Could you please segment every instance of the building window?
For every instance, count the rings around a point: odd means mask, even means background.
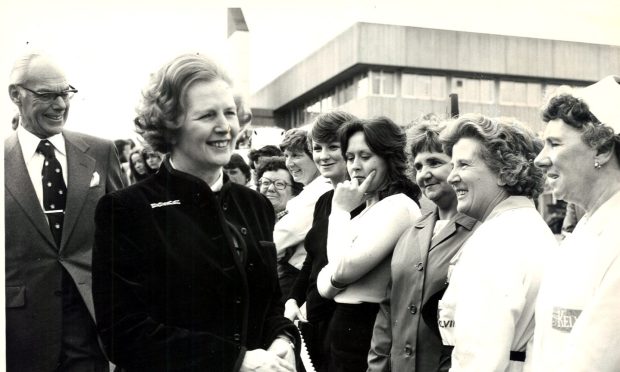
[[[421,99],[431,99],[442,100],[446,98],[446,76],[441,76],[421,75],[415,74],[403,73],[401,81],[402,91],[403,97],[407,97]]]
[[[380,70],[382,71],[371,71],[371,89],[373,95],[382,95],[391,96],[395,95],[394,82],[394,72],[387,72]]]
[[[537,83],[527,83],[527,102],[528,106],[535,107],[540,106],[542,102],[543,98],[542,88],[541,84]]]
[[[357,82],[357,97],[359,98],[366,97],[369,93],[369,81],[368,77],[366,73],[364,73],[359,79]]]
[[[456,77],[452,79],[452,93],[458,94],[459,100],[465,102],[488,103],[493,103],[495,94],[494,81],[486,79],[473,79]]]
[[[542,86],[538,83],[531,83],[508,81],[500,81],[500,104],[508,105],[527,106],[539,106],[542,101]]]
[[[333,109],[333,99],[332,95],[330,95],[325,97],[321,100],[321,112],[327,112]]]
[[[481,79],[480,82],[480,97],[479,102],[484,103],[493,103],[495,100],[495,81],[491,80]]]
[[[351,100],[355,98],[355,87],[353,79],[352,79],[345,83],[345,92],[344,97],[345,99],[343,103]]]

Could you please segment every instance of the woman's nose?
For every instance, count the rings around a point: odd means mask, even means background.
[[[449,174],[447,178],[447,182],[452,185],[456,183],[460,180],[460,175],[459,177],[458,172],[454,167]]]
[[[289,168],[294,165],[294,163],[292,157],[293,156],[290,156],[285,158],[285,166],[286,164],[287,168]]]
[[[432,173],[429,167],[423,166],[421,170],[420,171],[421,177],[424,179],[429,179],[432,177]]]
[[[270,191],[274,193],[277,193],[277,190],[275,186],[275,183],[272,183],[267,187],[267,191]]]
[[[231,126],[224,114],[219,114],[217,118],[217,126],[215,127],[215,131],[219,134],[225,134],[231,131]]]
[[[547,145],[545,145],[541,151],[536,157],[534,160],[534,164],[539,167],[544,169],[550,166],[551,162],[547,154]]]
[[[328,149],[323,148],[320,153],[320,155],[319,153],[320,159],[328,159],[329,157],[329,153]]]

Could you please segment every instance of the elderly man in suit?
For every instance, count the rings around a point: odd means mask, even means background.
[[[4,142],[5,169],[6,307],[6,349],[7,371],[72,371],[81,372],[109,370],[109,365],[99,345],[95,327],[91,283],[91,254],[94,236],[94,209],[101,196],[122,187],[120,166],[113,143],[90,136],[64,130],[72,95],[78,91],[69,85],[62,70],[46,56],[32,53],[23,57],[13,67],[9,89],[9,97],[19,108],[20,118],[18,129]]]

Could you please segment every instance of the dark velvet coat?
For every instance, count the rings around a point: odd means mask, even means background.
[[[215,194],[205,182],[193,176],[173,169],[167,159],[157,174],[124,190],[102,198],[96,212],[96,245],[93,261],[93,291],[99,331],[111,360],[128,371],[237,371],[248,349],[267,348],[278,334],[289,333],[299,342],[296,327],[283,316],[283,309],[276,271],[276,255],[272,237],[275,216],[271,204],[265,197],[246,187],[229,182],[227,178],[221,191]]]

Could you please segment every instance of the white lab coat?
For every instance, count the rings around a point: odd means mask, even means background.
[[[534,372],[565,372],[590,371],[603,372],[620,371],[620,229],[617,221],[620,208],[620,192],[618,192],[591,215],[586,213],[570,236],[563,241],[559,250],[551,258],[542,283],[536,309],[536,329],[534,341]]]
[[[534,307],[546,255],[557,245],[555,238],[535,208],[531,200],[522,196],[511,196],[496,206],[489,216],[464,245],[460,253],[453,258],[449,272],[449,286],[439,304],[439,325],[444,345],[454,345],[451,372],[527,371],[531,358],[526,357],[526,362],[510,361],[510,351],[525,351],[529,356],[534,327]]]

